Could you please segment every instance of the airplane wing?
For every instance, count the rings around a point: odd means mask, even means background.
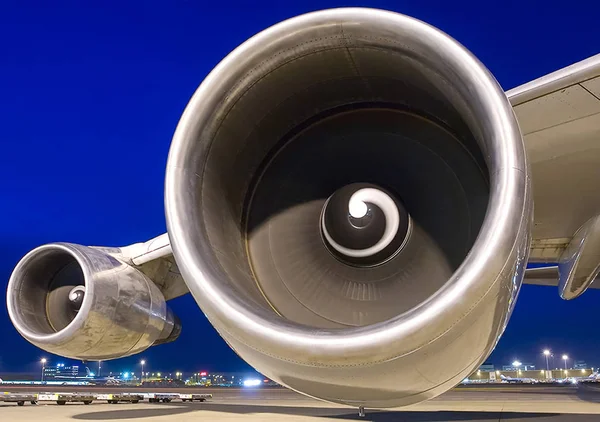
[[[534,198],[534,225],[530,261],[552,263],[560,265],[544,269],[528,269],[525,282],[533,284],[557,285],[561,274],[563,284],[580,284],[575,290],[585,290],[595,278],[600,268],[600,228],[596,220],[600,212],[600,53],[587,59],[510,90],[506,93],[517,116],[524,138],[531,166]]]
[[[137,243],[127,246],[118,248],[92,247],[103,251],[138,269],[152,280],[157,286],[167,301],[178,297],[187,294],[189,291],[181,275],[177,264],[174,259],[168,234],[165,233],[145,242]]]

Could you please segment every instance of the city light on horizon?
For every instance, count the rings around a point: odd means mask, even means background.
[[[255,377],[252,372],[239,372],[235,374],[235,382],[231,372],[225,370],[225,377],[217,372],[205,370],[183,373],[179,368],[175,371],[168,365],[158,362],[160,366],[149,368],[149,360],[139,358],[133,361],[133,365],[143,365],[143,372],[138,368],[134,376],[134,368],[125,363],[103,368],[104,372],[100,374],[94,370],[98,362],[78,362],[74,360],[65,361],[55,358],[38,358],[38,372],[41,368],[43,373],[37,376],[38,382],[43,376],[43,382],[49,382],[55,378],[57,371],[63,378],[77,372],[77,366],[85,378],[90,376],[91,371],[94,377],[105,377],[134,380],[139,384],[151,382],[155,383],[169,380],[174,383],[179,381],[194,384],[210,385],[233,384],[244,387],[244,380],[258,379],[260,375]],[[524,375],[531,371],[535,371],[537,377],[541,370],[550,371],[559,371],[563,375],[567,369],[571,377],[574,372],[578,376],[583,367],[589,372],[594,362],[586,363],[584,359],[574,360],[573,353],[558,353],[562,345],[558,344],[553,349],[547,348],[538,349],[537,358],[534,350],[531,356],[527,353],[520,354],[521,350],[515,350],[504,359],[494,360],[474,369],[472,376],[481,379],[487,379],[487,373],[504,374],[508,376],[505,372],[514,371],[512,377]],[[206,366],[207,362],[201,362],[193,366]],[[547,367],[543,363],[543,359],[547,359]],[[155,369],[152,373],[146,369]],[[496,362],[495,369],[492,362]],[[559,365],[562,359],[563,365]]]
[[[97,362],[78,362],[74,360],[60,360],[55,358],[37,358],[42,370],[43,384],[51,384],[57,380],[70,376],[96,378],[101,376],[120,380],[120,385],[146,385],[144,383],[161,386],[190,386],[241,387],[252,390],[260,387],[263,383],[278,384],[273,381],[263,381],[260,373],[250,372],[218,372],[214,371],[188,372],[186,377],[180,369],[173,371],[171,365],[159,361],[160,368],[153,368],[155,372],[146,372],[146,365],[142,373],[133,374],[133,368],[124,362],[122,366],[111,366],[112,373],[105,367],[102,375],[92,369]],[[540,353],[538,348],[538,354],[519,353],[520,349],[514,351],[504,359],[488,362],[473,370],[465,382],[480,383],[522,382],[509,379],[523,379],[527,382],[551,382],[551,380],[568,383],[575,383],[574,379],[587,381],[594,379],[592,366],[582,359],[574,360],[573,354],[553,352],[549,354]],[[546,357],[553,368],[546,370],[542,362]],[[132,364],[147,364],[148,360],[138,358]],[[45,363],[45,370],[42,364],[42,359]],[[205,363],[196,366],[204,367]],[[563,359],[563,367],[559,366]],[[561,349],[560,344],[556,349]],[[533,360],[537,356],[537,362]]]

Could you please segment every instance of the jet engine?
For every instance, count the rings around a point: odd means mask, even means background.
[[[294,390],[324,400],[356,406],[387,407],[406,405],[437,396],[460,382],[490,354],[506,326],[520,288],[529,251],[532,209],[529,171],[521,133],[506,95],[488,70],[459,43],[430,25],[399,14],[372,9],[344,8],[309,13],[278,24],[254,36],[229,54],[205,79],[190,100],[174,135],[167,165],[165,202],[168,231],[175,258],[192,295],[218,332],[240,356],[266,376]]]
[[[179,335],[181,328],[179,321],[167,306],[164,298],[157,286],[140,271],[114,257],[106,250],[65,243],[54,243],[41,246],[28,253],[16,266],[9,281],[7,296],[7,305],[10,318],[21,335],[33,344],[51,353],[76,359],[89,360],[106,360],[130,355],[141,352],[150,346],[175,340]]]

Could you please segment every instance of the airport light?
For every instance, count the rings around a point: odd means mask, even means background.
[[[565,370],[566,372],[567,368],[567,362],[569,358],[568,355],[564,354],[563,356],[562,354],[562,358],[564,362]]]
[[[543,352],[544,355],[546,360],[547,371],[549,371],[549,363],[548,358],[550,354],[550,350],[546,349]]]
[[[243,381],[243,385],[246,387],[255,387],[261,384],[260,380],[254,379],[248,379]]]
[[[44,382],[44,375],[45,365],[47,361],[46,358],[42,358],[41,361],[42,367],[41,378],[41,382]]]
[[[512,361],[512,366],[517,368],[517,369],[523,364],[520,361],[516,360],[513,363]]]
[[[142,374],[141,379],[142,383],[143,382],[144,376],[144,366],[146,362],[145,360],[142,360],[140,361]]]
[[[103,361],[99,360],[98,363],[98,372],[97,370],[98,376],[101,376],[101,362]]]

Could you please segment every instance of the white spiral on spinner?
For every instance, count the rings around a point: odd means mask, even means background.
[[[383,212],[385,219],[385,227],[384,232],[380,240],[373,246],[363,249],[355,249],[347,248],[337,243],[329,234],[326,227],[324,214],[323,212],[322,223],[323,234],[329,243],[335,250],[344,255],[355,258],[362,258],[374,255],[385,249],[394,239],[398,232],[400,220],[399,212],[395,203],[390,196],[379,190],[372,188],[364,188],[358,190],[351,196],[348,206],[349,214],[356,218],[361,218],[365,216],[368,210],[367,202],[378,206]]]
[[[68,297],[69,301],[73,302],[74,303],[78,301],[78,300],[82,300],[86,290],[84,286],[75,286],[69,293]]]

